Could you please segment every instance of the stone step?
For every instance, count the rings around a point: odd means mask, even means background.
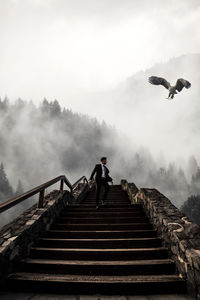
[[[101,205],[103,206],[100,206],[98,211],[111,212],[143,212],[143,209],[139,206],[140,207],[135,207],[127,206],[117,207],[114,205],[110,206],[106,205]],[[77,206],[68,205],[63,211],[63,212],[67,211],[68,212],[73,212],[77,211],[82,212],[96,212],[96,205],[81,205],[83,206],[75,205]]]
[[[152,224],[148,223],[137,223],[131,222],[133,223],[119,223],[121,224],[115,223],[110,223],[102,224],[104,223],[99,224],[95,223],[85,224],[80,223],[78,224],[69,224],[59,223],[55,223],[51,225],[51,229],[55,229],[72,230],[83,230],[81,231],[90,230],[144,230],[153,229],[153,228]]]
[[[148,248],[112,249],[91,249],[69,248],[36,247],[32,247],[30,253],[30,258],[51,259],[84,260],[134,260],[157,259],[163,259],[168,258],[168,252],[167,248],[162,247]]]
[[[23,291],[41,292],[71,294],[82,294],[88,294],[88,295],[100,293],[100,294],[115,295],[148,294],[179,293],[183,293],[186,291],[185,282],[176,275],[156,275],[114,276],[109,276],[67,275],[32,273],[14,273],[9,276],[8,285],[9,289],[14,289],[15,291],[19,291],[23,289]]]
[[[112,195],[114,196],[110,196],[106,198],[106,201],[113,200],[117,200],[126,201],[130,202],[131,201],[127,198],[129,197],[126,197],[118,195]],[[87,201],[96,200],[96,195],[93,195],[95,196],[85,198],[83,201],[89,200]],[[100,197],[100,199],[102,198],[104,197]]]
[[[114,212],[118,213],[121,212],[126,212],[131,213],[129,212],[136,213],[140,213],[140,212],[144,213],[145,212],[141,209],[122,208],[108,208],[108,207],[104,205],[100,205],[98,210],[96,209],[96,205],[94,205],[89,207],[85,206],[82,206],[82,209],[78,207],[76,208],[66,208],[62,211],[65,212],[79,212],[86,213],[101,212],[105,212],[109,213]]]
[[[126,212],[110,211],[106,211],[97,210],[92,212],[91,211],[87,212],[81,211],[72,211],[74,212],[65,211],[60,214],[61,217],[75,217],[82,218],[94,216],[97,217],[105,217],[103,218],[110,217],[131,217],[129,216],[135,217],[139,216],[137,217],[143,216],[141,217],[146,217],[145,213],[143,212],[137,211],[129,212],[131,211]]]
[[[45,247],[64,248],[80,248],[84,249],[85,248],[91,249],[95,248],[104,249],[110,248],[109,249],[115,248],[113,249],[122,248],[146,248],[161,247],[162,245],[161,239],[156,237],[152,237],[154,238],[137,238],[105,239],[70,239],[64,238],[66,239],[56,238],[40,238],[37,244],[37,247]]]
[[[113,194],[109,193],[108,197],[105,199],[111,199],[115,198],[117,199],[128,200],[130,201],[128,197],[124,194],[114,193],[116,194],[111,193]],[[85,200],[90,199],[88,200],[92,199],[96,199],[96,193],[94,194],[89,196],[84,199]],[[100,199],[102,195],[103,197],[103,193],[100,197]]]
[[[110,199],[105,201],[105,205],[110,205],[114,204],[113,205],[117,204],[122,205],[126,205],[124,204],[129,205],[130,203],[130,201],[125,201],[114,199],[112,200]],[[96,203],[96,200],[94,199],[95,200],[91,200],[83,201],[82,204],[91,204]]]
[[[119,205],[126,204],[124,202],[120,202],[112,201],[114,202],[108,201],[110,202],[105,202],[103,205],[114,205],[117,204],[115,205]],[[88,202],[83,202],[83,205],[92,205],[96,206],[96,201],[92,201]],[[101,203],[100,201],[99,205],[102,205],[102,204]]]
[[[72,231],[60,230],[48,230],[44,235],[45,237],[60,238],[96,238],[94,239],[101,238],[108,238],[106,239],[115,238],[141,238],[156,237],[157,235],[155,230],[113,230],[111,231],[107,230],[103,230],[95,231],[97,230],[84,231],[80,231],[76,230]]]
[[[111,190],[108,194],[107,199],[115,197],[118,198],[128,199],[129,201],[129,198],[126,193],[118,192],[111,192]],[[87,195],[89,196],[85,197],[85,199],[89,199],[97,197],[96,196],[96,192],[92,193]],[[104,196],[104,192],[99,195],[101,196],[99,197]]]
[[[106,198],[106,201],[113,200],[117,200],[126,201],[130,202],[130,201],[128,197],[125,197],[121,195],[111,195],[113,196],[108,195],[110,196]],[[96,195],[93,196],[89,197],[88,197],[83,200],[84,201],[89,200],[87,201],[96,200]],[[104,197],[100,197],[100,199],[102,198]]]
[[[117,223],[118,225],[122,223],[145,223],[149,222],[148,218],[146,217],[135,216],[127,217],[118,217],[120,216],[114,217],[113,216],[103,217],[99,216],[95,217],[90,217],[92,216],[86,218],[70,217],[60,217],[56,218],[56,223],[62,224],[91,224],[89,223],[96,224],[112,224]]]
[[[130,200],[126,197],[122,196],[110,196],[108,197],[107,197],[105,201],[113,201],[115,200],[125,202],[129,202],[130,204]],[[92,197],[88,197],[83,200],[83,202],[86,201],[95,201],[96,199],[96,195]],[[103,197],[100,197],[101,200]]]
[[[132,210],[138,209],[142,209],[142,206],[140,205],[126,204],[120,205],[116,205],[112,204],[114,205],[105,205],[105,208],[108,209],[134,209]],[[69,209],[82,209],[80,210],[89,209],[94,209],[94,205],[75,204],[73,205],[67,205],[66,208]]]
[[[122,261],[95,261],[87,260],[89,261],[69,260],[60,260],[38,259],[32,259],[28,258],[23,260],[19,266],[19,272],[29,272],[52,274],[66,274],[89,275],[108,275],[112,276],[119,275],[138,275],[147,274],[151,275],[166,274],[173,274],[175,271],[175,265],[173,261],[169,259],[151,260]]]

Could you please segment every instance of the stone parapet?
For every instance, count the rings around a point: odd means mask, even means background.
[[[133,183],[128,183],[127,180],[123,179],[122,178],[121,183],[122,189],[126,191],[132,203],[137,203],[137,199],[135,197],[138,191],[138,190],[137,186]]]
[[[49,229],[50,226],[54,220],[64,208],[68,204],[73,202],[74,196],[67,191],[63,191],[55,190],[45,196],[44,204],[44,208],[38,208],[36,203],[29,209],[24,212],[17,218],[8,224],[4,226],[0,229],[0,283],[2,284],[8,273],[10,273],[14,267],[17,262],[28,255],[31,247],[37,240],[42,233]]]
[[[129,198],[133,204],[137,203],[141,203],[147,215],[150,219],[154,227],[163,241],[163,246],[167,247],[169,251],[169,254],[175,262],[179,276],[185,279],[187,283],[188,292],[191,299],[200,299],[200,229],[198,225],[192,222],[186,217],[184,213],[174,206],[168,198],[167,198],[156,189],[146,188],[142,188],[138,190],[134,183],[129,183],[125,180],[121,180],[122,189],[127,191]]]

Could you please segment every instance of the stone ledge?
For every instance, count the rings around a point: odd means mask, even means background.
[[[0,229],[0,283],[2,284],[8,273],[10,273],[18,262],[23,258],[27,256],[29,252],[31,247],[37,240],[42,233],[49,229],[50,226],[54,220],[59,214],[62,209],[69,203],[73,202],[74,198],[72,194],[67,191],[54,190],[45,197],[44,204],[44,208],[37,208],[36,204],[29,209],[24,212],[17,218],[8,224],[4,226]]]
[[[38,239],[40,235],[44,232],[49,229],[54,220],[66,206],[66,205],[80,203],[86,195],[89,189],[88,185],[85,183],[79,183],[72,193],[65,191],[55,190],[46,195],[44,201],[44,208],[38,208],[36,204],[22,213],[20,216],[0,229],[0,285],[1,285],[9,273],[14,270],[15,266],[20,260],[28,255],[31,247]]]
[[[200,229],[198,225],[192,222],[186,217],[184,213],[174,206],[168,198],[167,198],[156,189],[144,188],[138,190],[134,183],[129,183],[125,180],[121,180],[122,189],[126,190],[132,203],[141,203],[147,215],[150,219],[154,227],[157,231],[159,235],[163,240],[163,246],[167,247],[169,251],[169,254],[175,262],[179,276],[186,279],[188,289],[191,299],[200,299]]]

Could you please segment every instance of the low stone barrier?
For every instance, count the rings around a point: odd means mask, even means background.
[[[72,203],[80,204],[85,198],[87,194],[93,187],[93,185],[90,189],[87,183],[79,183],[77,187],[73,192],[74,199]]]
[[[128,183],[127,180],[123,179],[122,178],[121,183],[122,189],[126,191],[132,203],[136,203],[137,202],[135,198],[136,194],[137,194],[138,190],[137,186],[133,183]]]
[[[159,236],[163,239],[163,246],[168,248],[170,257],[175,261],[178,275],[185,279],[187,283],[188,294],[190,295],[190,299],[196,299],[200,300],[200,230],[199,226],[188,219],[183,212],[182,212],[172,204],[168,198],[167,198],[156,189],[142,188],[138,190],[135,185],[124,180],[121,180],[122,189],[126,190],[132,203],[140,203],[142,204],[147,215],[150,219]]]
[[[38,208],[36,204],[24,212],[17,218],[8,224],[4,226],[0,229],[0,285],[2,285],[5,279],[9,273],[13,270],[15,266],[20,260],[28,255],[31,247],[38,239],[41,234],[50,228],[51,225],[66,205],[71,204],[80,203],[85,196],[88,191],[88,185],[84,183],[80,183],[77,187],[72,193],[65,191],[55,190],[45,196],[43,208]]]

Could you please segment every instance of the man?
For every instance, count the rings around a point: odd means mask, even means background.
[[[105,189],[103,198],[102,203],[103,205],[109,191],[109,186],[108,182],[112,182],[112,178],[109,175],[109,171],[107,167],[105,166],[107,162],[107,158],[106,157],[102,157],[100,161],[101,161],[101,163],[96,165],[90,177],[89,184],[91,183],[96,172],[95,180],[96,182],[96,207],[98,210],[99,206],[99,199],[102,186],[104,186],[104,190]]]

